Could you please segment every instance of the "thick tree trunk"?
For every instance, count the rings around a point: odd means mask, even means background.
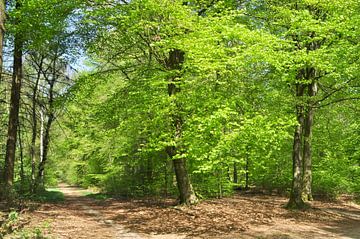
[[[311,98],[316,96],[317,91],[317,87],[316,82],[312,82],[308,87],[308,91],[309,101],[307,105],[307,110],[304,125],[304,138],[303,159],[304,163],[303,184],[303,188],[302,197],[304,201],[310,201],[313,199],[312,194],[312,167],[311,148],[312,134],[312,130],[314,115],[314,111],[313,100]]]
[[[180,203],[183,204],[193,204],[197,202],[197,199],[194,192],[186,167],[186,160],[184,159],[173,159],[173,161],[176,177],[179,194]]]
[[[12,186],[14,178],[14,171],[15,157],[16,147],[17,133],[19,118],[20,98],[21,94],[22,70],[22,50],[23,44],[20,33],[15,34],[14,47],[14,54],[13,73],[11,91],[10,105],[9,118],[7,139],[6,150],[5,162],[4,173],[4,181],[7,186],[10,187]],[[16,3],[16,8],[20,8],[19,0]]]
[[[183,122],[179,112],[179,107],[175,101],[174,97],[174,105],[175,109],[172,110],[173,113],[171,117],[171,120],[175,130],[174,135],[174,140],[177,145],[172,147],[168,147],[167,152],[169,156],[173,161],[174,168],[176,176],[177,184],[179,192],[180,204],[193,204],[197,202],[197,198],[194,191],[187,171],[185,158],[177,158],[182,152],[180,144],[182,136],[182,128]],[[169,53],[169,57],[166,61],[166,67],[170,70],[180,70],[184,61],[184,52],[177,50],[173,50]],[[176,78],[170,78],[168,85],[168,91],[169,97],[173,97],[180,91],[180,87],[177,86]]]
[[[298,125],[296,126],[294,134],[293,151],[292,159],[293,161],[293,176],[292,187],[289,201],[287,205],[288,208],[296,208],[300,209],[306,206],[302,198],[302,175],[303,171],[302,148],[302,139],[304,120],[304,107],[302,103],[303,102],[299,102],[296,108],[297,120]],[[296,87],[296,95],[299,100],[304,94],[304,85],[298,84]]]

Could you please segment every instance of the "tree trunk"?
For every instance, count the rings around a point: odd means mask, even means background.
[[[5,12],[5,0],[0,0],[0,83],[2,79],[3,57],[3,47],[5,32],[6,10]]]
[[[41,56],[40,64],[39,62],[37,76],[34,87],[33,91],[32,100],[32,133],[30,150],[31,164],[31,189],[33,193],[35,189],[36,177],[36,148],[37,128],[36,103],[39,83],[41,76],[42,67],[43,63],[43,59]]]
[[[25,177],[24,164],[23,149],[23,145],[21,135],[21,126],[19,122],[18,133],[19,148],[20,152],[20,170],[21,188],[21,193],[23,193],[25,188]]]
[[[58,51],[55,51],[54,57],[52,63],[52,72],[50,77],[43,72],[44,77],[49,86],[48,91],[48,109],[44,112],[46,112],[47,120],[45,126],[42,125],[43,136],[41,141],[42,145],[41,154],[41,160],[39,164],[38,173],[38,181],[43,188],[44,184],[45,166],[48,159],[48,155],[50,140],[50,132],[52,124],[55,119],[54,100],[54,87],[58,79],[58,75],[57,71],[58,71],[57,65],[58,57]],[[45,119],[42,119],[43,124]]]
[[[14,41],[14,56],[13,71],[10,103],[9,118],[7,139],[5,160],[4,173],[4,181],[7,187],[11,187],[13,185],[14,177],[14,173],[15,155],[16,149],[17,131],[19,119],[19,113],[21,92],[22,72],[22,51],[23,43],[20,33],[16,33]],[[19,9],[20,5],[19,1],[16,1],[16,8]]]
[[[2,78],[3,58],[3,47],[5,31],[5,22],[6,18],[5,5],[5,0],[0,0],[0,85],[2,82]],[[0,94],[3,96],[0,98],[0,102],[1,104],[5,103],[6,93],[6,91],[1,90]],[[2,169],[0,169],[0,185],[2,182],[4,177]],[[2,144],[3,142],[1,137],[1,143],[0,145],[1,155],[3,155],[3,149]],[[0,112],[0,118],[2,121],[2,116],[6,114],[2,113],[4,112]],[[3,111],[3,107],[1,107],[0,110]],[[1,132],[1,136],[2,136],[3,132]],[[3,196],[1,195],[0,195],[1,198]],[[2,186],[1,184],[0,187]],[[1,194],[1,189],[0,192]]]
[[[42,159],[40,162],[38,172],[38,177],[40,185],[40,186],[44,187],[44,183],[45,167],[48,157],[48,152],[50,140],[50,131],[54,118],[55,118],[53,113],[49,113],[51,114],[48,117],[47,123],[46,123],[44,132],[43,141],[42,146],[43,144],[42,151]]]
[[[180,91],[180,87],[177,86],[176,77],[172,77],[174,78],[169,79],[168,87],[168,91],[169,97],[172,97],[175,109],[172,110],[173,113],[171,117],[171,120],[175,130],[174,135],[174,141],[176,142],[176,146],[166,148],[169,156],[173,161],[174,168],[180,197],[180,204],[193,204],[197,202],[197,198],[193,189],[186,167],[186,159],[182,157],[178,158],[182,151],[180,144],[182,136],[182,129],[183,121],[181,117],[179,112],[180,110],[178,105],[174,96]],[[169,57],[166,61],[166,67],[170,70],[181,70],[184,59],[184,52],[176,49],[169,52]]]
[[[233,183],[237,184],[238,182],[238,172],[236,162],[234,162],[233,165]]]
[[[153,181],[153,159],[152,157],[148,157],[147,162],[146,176],[146,180],[149,186]]]
[[[311,148],[312,134],[312,130],[314,115],[314,110],[313,101],[311,98],[316,96],[317,91],[317,87],[316,82],[312,82],[308,87],[308,91],[309,101],[307,105],[307,110],[304,125],[304,142],[303,157],[304,165],[303,184],[303,188],[302,197],[304,201],[310,201],[313,199],[312,194],[312,169]]]
[[[302,102],[298,102],[296,107],[297,121],[298,125],[295,127],[293,147],[293,153],[292,157],[293,163],[293,176],[292,187],[289,201],[287,205],[288,208],[293,208],[300,209],[306,206],[302,198],[302,175],[303,171],[302,148],[302,139],[304,120],[304,107]],[[296,84],[296,94],[297,100],[301,100],[301,98],[304,94],[304,85],[300,84]]]
[[[41,185],[43,188],[44,184],[44,179],[45,165],[47,161],[48,157],[48,152],[50,140],[50,131],[52,124],[55,119],[54,106],[54,86],[57,79],[56,72],[56,62],[57,58],[55,55],[53,66],[53,70],[52,79],[48,79],[47,81],[49,85],[49,96],[48,105],[49,109],[48,110],[47,121],[44,128],[44,126],[41,127],[45,129],[45,130],[43,134],[42,143],[42,153],[41,151],[42,158],[39,165],[38,172],[38,181]],[[42,122],[44,122],[44,119],[42,119]]]
[[[245,167],[245,190],[249,190],[249,156],[248,152],[247,152],[246,153],[246,159],[244,160],[246,160],[245,164],[246,162]],[[249,150],[249,148],[247,148],[247,151]]]
[[[168,187],[169,183],[168,174],[168,161],[165,161],[164,164],[164,193],[165,199],[168,195]]]
[[[177,184],[179,192],[180,203],[183,204],[193,204],[197,202],[197,198],[196,197],[186,168],[186,160],[184,159],[173,159],[173,162],[176,176]]]
[[[40,152],[39,159],[39,164],[38,169],[40,169],[40,167],[43,167],[44,155],[44,133],[45,129],[44,124],[45,126],[45,120],[43,106],[41,106],[40,109],[40,145],[39,154]],[[42,184],[43,173],[44,173],[42,169],[42,171],[38,170],[38,175],[35,181],[35,185],[34,190],[36,191],[39,185]]]

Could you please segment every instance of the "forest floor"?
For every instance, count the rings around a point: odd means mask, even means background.
[[[350,238],[360,238],[360,206],[349,201],[343,200],[336,202],[327,202],[315,201],[311,203],[312,208],[306,211],[290,211],[283,208],[287,201],[284,197],[275,196],[240,194],[222,199],[206,200],[192,207],[180,207],[175,205],[173,200],[121,200],[113,199],[99,200],[91,198],[85,196],[87,191],[82,189],[61,184],[58,189],[64,193],[66,199],[62,202],[42,204],[37,210],[24,212],[29,221],[26,227],[31,228],[38,228],[48,238],[60,239],[71,238],[98,238],[141,239],[210,238],[281,239],[314,238],[320,239],[337,238],[343,239]]]

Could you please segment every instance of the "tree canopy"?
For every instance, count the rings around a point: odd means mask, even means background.
[[[8,2],[0,21],[5,21],[3,52],[12,54],[3,57],[4,66],[0,88],[6,92],[1,99],[1,122],[7,127],[1,130],[3,148],[2,180],[8,191],[33,193],[62,180],[83,186],[95,186],[109,194],[132,197],[145,196],[179,197],[179,203],[192,204],[205,197],[220,197],[234,193],[234,189],[275,191],[289,196],[288,208],[305,208],[305,202],[321,196],[333,198],[343,193],[359,195],[360,186],[359,129],[359,65],[360,47],[359,40],[360,6],[357,1],[301,0],[287,2],[275,0],[214,1],[146,0],[120,1],[115,0],[71,1],[16,0]],[[12,68],[5,68],[13,57]],[[8,77],[13,74],[11,87]]]

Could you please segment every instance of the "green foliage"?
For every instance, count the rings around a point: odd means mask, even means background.
[[[62,192],[55,188],[48,188],[50,189],[40,191],[35,195],[34,195],[32,199],[36,201],[43,202],[48,202],[55,203],[64,201],[64,195]]]
[[[29,229],[23,229],[19,231],[12,234],[11,237],[11,238],[18,239],[46,239],[49,237],[44,236],[43,231],[41,228],[35,227],[37,228]]]
[[[19,213],[15,211],[12,211],[5,216],[0,214],[0,237],[3,238],[3,237],[11,234],[20,230],[23,225],[22,224],[21,219]]]
[[[105,200],[111,198],[110,195],[99,193],[90,193],[85,195],[86,197],[98,200]]]
[[[22,33],[26,44],[24,49],[39,54],[48,54],[48,50],[60,49],[66,59],[85,44],[91,71],[80,72],[74,85],[59,84],[54,108],[62,113],[57,115],[57,124],[52,131],[51,151],[46,171],[46,183],[51,186],[62,180],[78,185],[100,187],[105,194],[128,196],[175,196],[177,188],[173,167],[168,151],[172,147],[179,149],[173,158],[184,158],[195,190],[202,197],[219,197],[232,193],[234,187],[256,187],[285,193],[290,190],[292,177],[292,137],[296,122],[295,108],[313,102],[316,111],[312,145],[314,194],[334,197],[342,193],[360,193],[359,106],[358,102],[349,100],[359,98],[358,84],[359,70],[359,7],[357,1],[280,1],[276,0],[250,1],[217,1],[197,0],[184,2],[179,0],[136,0],[125,3],[101,0],[93,2],[28,0],[19,11],[9,9],[8,33],[13,35]],[[315,97],[296,95],[295,88],[299,85],[309,85],[309,80],[298,76],[303,69],[317,69],[314,79],[320,90]],[[175,70],[168,66],[168,56],[175,48],[185,54],[182,66]],[[30,157],[24,155],[25,178],[15,186],[20,190],[30,191]],[[55,192],[45,192],[41,200],[58,200],[62,196]],[[179,90],[169,98],[169,87],[172,83]],[[181,122],[181,134],[174,124],[176,116]],[[26,69],[30,76],[35,70],[29,64]],[[14,24],[15,17],[21,17],[21,24]],[[73,37],[74,32],[80,32],[82,39]],[[22,132],[23,139],[29,136],[27,132]],[[44,105],[44,96],[38,100]],[[24,115],[30,110],[23,108]],[[23,92],[31,92],[31,87]]]
[[[323,87],[316,98],[321,108],[349,94],[357,94],[352,85],[358,73],[356,57],[359,49],[352,30],[358,21],[355,1],[323,1],[316,3],[312,1],[289,2],[285,4],[281,1],[249,1],[240,5],[235,1],[190,1],[187,6],[180,1],[139,0],[124,4],[116,4],[111,7],[95,7],[85,12],[84,23],[86,29],[93,29],[93,33],[86,37],[88,52],[98,67],[91,73],[83,74],[72,89],[66,107],[68,113],[59,120],[66,126],[58,130],[54,146],[57,152],[52,155],[68,181],[86,186],[93,185],[101,187],[104,192],[127,196],[164,195],[174,195],[176,188],[171,162],[166,153],[166,148],[170,146],[182,147],[182,152],[174,157],[185,157],[188,161],[188,168],[195,188],[200,196],[221,196],[232,192],[234,186],[245,187],[245,172],[249,177],[249,185],[285,193],[290,189],[292,170],[291,154],[293,129],[296,124],[294,106],[309,99],[294,97],[293,86],[301,82],[296,78],[298,70],[307,67],[314,67],[319,70],[319,87]],[[325,108],[316,115],[313,146],[314,178],[314,193],[330,196],[358,190],[358,155],[357,138],[358,124],[351,119],[356,119],[354,111],[348,110],[346,116],[340,117],[329,126],[328,120],[341,112],[343,108],[337,108],[331,113]],[[180,49],[185,52],[185,61],[181,70],[169,70],[163,65],[171,49]],[[181,138],[174,140],[171,118],[175,113],[181,116],[183,125]],[[181,91],[172,98],[168,96],[168,78],[174,77]],[[234,164],[237,168],[238,182],[234,184]],[[349,130],[343,130],[344,119],[348,120]],[[320,43],[320,47],[310,51],[309,46]],[[338,136],[330,138],[325,135],[329,131]]]

